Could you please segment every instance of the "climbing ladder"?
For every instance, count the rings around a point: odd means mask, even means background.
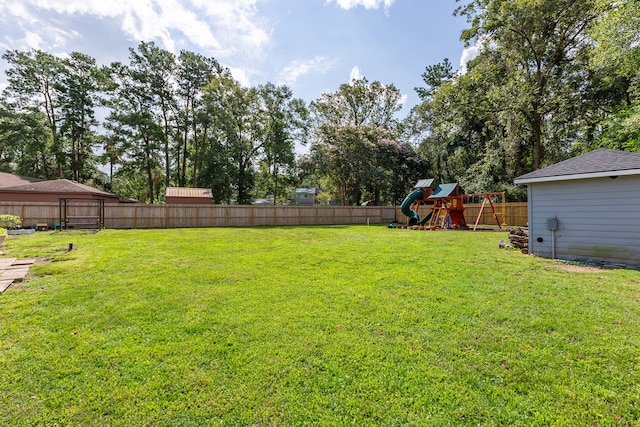
[[[429,224],[429,228],[445,228],[446,224],[446,219],[448,215],[447,208],[440,203],[433,207],[433,214],[430,220]]]

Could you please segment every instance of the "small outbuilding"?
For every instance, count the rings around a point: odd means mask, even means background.
[[[169,187],[166,190],[166,198],[165,200],[166,204],[204,204],[211,205],[213,202],[213,195],[211,189],[201,188],[170,187]]]
[[[296,205],[307,206],[313,206],[315,203],[315,199],[319,192],[317,188],[297,188],[295,192],[296,194]]]
[[[529,253],[542,257],[607,264],[620,264],[635,268],[640,267],[640,154],[602,148],[521,176],[515,179],[515,184],[528,186]]]

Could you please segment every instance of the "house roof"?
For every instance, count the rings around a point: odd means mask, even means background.
[[[518,177],[513,182],[518,185],[540,182],[580,179],[626,175],[640,175],[640,153],[635,153],[601,148],[584,154],[526,174]]]
[[[4,172],[0,172],[0,188],[12,187],[22,185],[39,182],[46,181],[42,179],[24,176],[16,175],[9,173]]]
[[[100,190],[89,186],[65,179],[46,181],[44,180],[40,180],[19,185],[0,187],[0,192],[47,193],[75,193],[90,194],[98,196],[111,197],[118,197],[117,195]]]
[[[295,190],[296,194],[314,194],[314,196],[318,192],[316,188],[298,188]]]
[[[197,188],[175,187],[167,187],[166,192],[166,197],[177,197],[200,198],[213,198],[212,190],[205,188]]]

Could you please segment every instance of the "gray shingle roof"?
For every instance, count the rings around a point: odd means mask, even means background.
[[[517,184],[525,184],[531,182],[586,178],[598,176],[608,176],[619,175],[640,174],[640,153],[635,153],[601,148],[584,154],[526,174],[518,177],[513,181]]]

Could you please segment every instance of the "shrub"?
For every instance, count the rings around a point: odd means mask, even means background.
[[[5,228],[1,227],[0,228],[0,235],[3,235],[7,233],[7,230]]]
[[[1,215],[0,216],[0,228],[10,229],[14,229],[21,226],[21,220],[19,216],[7,214],[3,214]]]

